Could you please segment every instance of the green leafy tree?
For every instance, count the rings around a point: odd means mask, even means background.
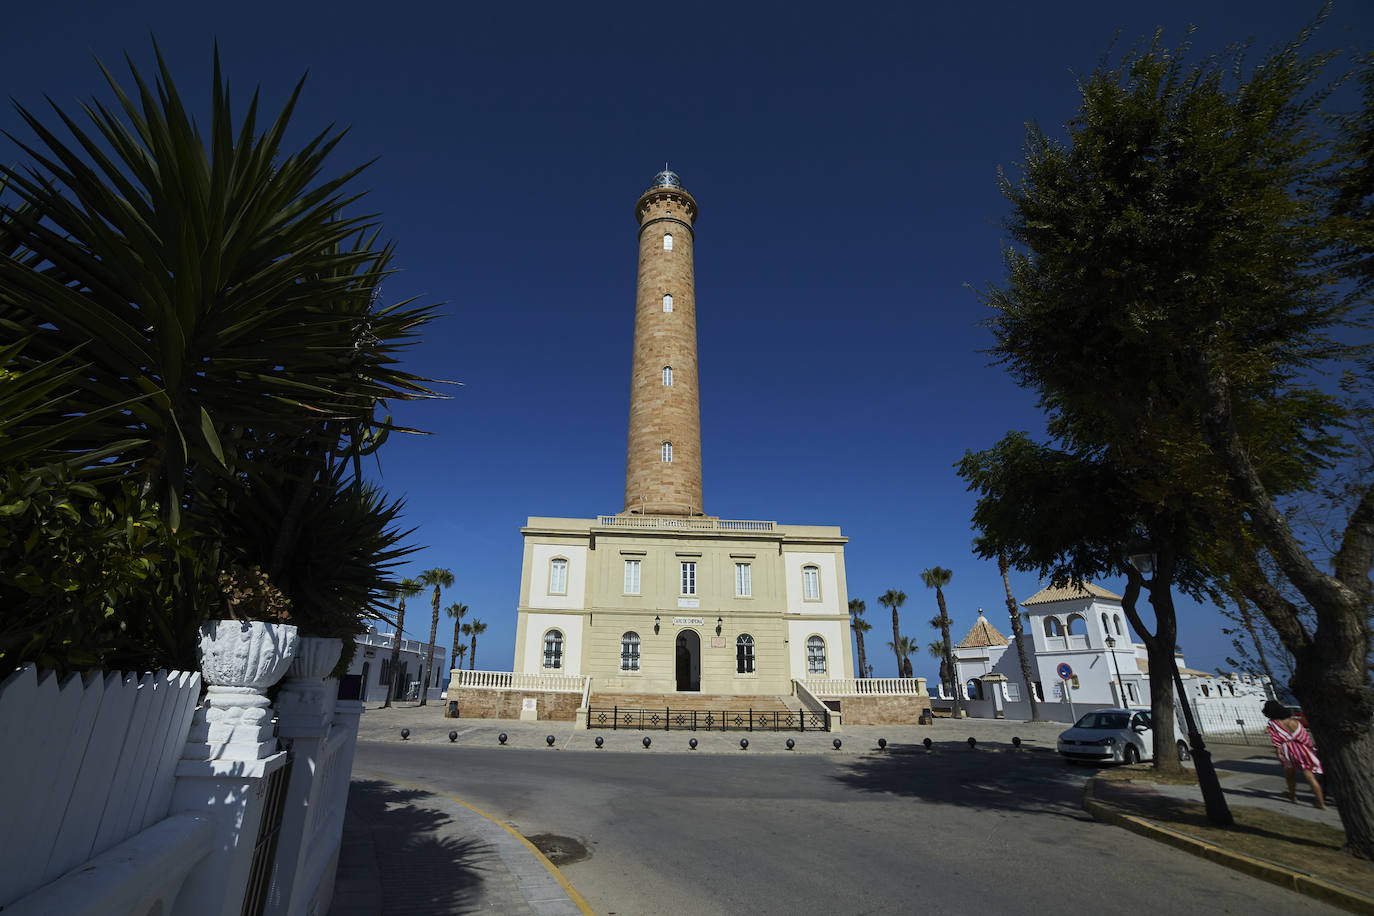
[[[1285,513],[1287,495],[1314,487],[1350,449],[1351,412],[1312,381],[1324,368],[1355,369],[1357,353],[1340,343],[1340,330],[1368,316],[1368,291],[1349,293],[1369,229],[1332,206],[1332,188],[1347,182],[1357,203],[1369,198],[1355,181],[1359,125],[1370,123],[1370,110],[1347,120],[1345,141],[1325,128],[1329,55],[1308,50],[1315,25],[1249,67],[1236,55],[1186,65],[1187,49],[1169,50],[1157,38],[1116,66],[1104,64],[1080,82],[1082,103],[1061,144],[1031,128],[1021,179],[1002,184],[1012,207],[1007,285],[987,293],[996,353],[1019,383],[1036,391],[1049,415],[1049,432],[1087,479],[1096,475],[1107,488],[1076,490],[1096,501],[1116,496],[1116,522],[1096,528],[1094,565],[1127,575],[1123,608],[1145,590],[1154,608],[1158,643],[1172,636],[1171,586],[1199,575],[1215,590],[1240,594],[1260,611],[1295,658],[1291,688],[1303,704],[1340,808],[1350,852],[1374,859],[1374,692],[1369,679],[1371,567],[1374,562],[1374,490],[1369,473],[1353,488],[1329,554],[1298,536]],[[1159,559],[1148,576],[1105,555],[1107,543],[1145,534]],[[1152,683],[1171,669],[1158,668],[1151,648]]]
[[[951,620],[948,616],[943,590],[952,579],[952,571],[938,566],[924,570],[921,574],[921,578],[926,587],[935,590],[939,614],[929,622],[932,627],[940,630],[943,660],[941,680],[949,685],[952,692],[954,707],[954,714],[957,718],[962,708],[962,693],[957,682],[957,669],[953,660],[950,633]]]
[[[475,670],[476,646],[478,636],[486,630],[487,624],[474,618],[470,623],[464,625],[465,632],[469,633],[471,637],[471,650],[469,656],[469,662],[470,670]]]
[[[422,573],[419,578],[423,587],[433,587],[432,602],[432,619],[427,651],[423,667],[419,705],[427,705],[427,696],[429,681],[433,667],[433,658],[440,612],[441,589],[452,586],[455,580],[451,570],[444,568],[433,568]]]
[[[459,643],[460,629],[463,617],[470,608],[465,604],[453,603],[446,607],[445,611],[454,621],[452,645],[452,661],[451,668],[459,668],[459,660],[461,653]]]
[[[396,628],[389,668],[390,675],[387,695],[383,707],[390,707],[396,691],[396,683],[399,673],[399,665],[401,645],[403,639],[406,599],[420,593],[424,586],[420,581],[412,578],[405,578],[391,588],[391,595],[397,602]]]
[[[891,610],[894,640],[888,644],[896,653],[896,646],[900,645],[902,638],[900,633],[899,610],[908,598],[903,590],[890,589],[878,598],[879,603]],[[900,678],[907,676],[907,670],[901,654],[897,652],[897,661],[896,676]]]
[[[867,668],[864,640],[864,634],[872,629],[870,624],[862,618],[866,610],[866,603],[860,599],[849,599],[848,606],[851,618],[851,627],[854,632],[858,663],[858,677],[862,678],[867,676],[868,666]]]

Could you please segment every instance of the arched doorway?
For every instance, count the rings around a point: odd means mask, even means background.
[[[679,633],[676,640],[676,689],[680,692],[700,692],[700,670],[701,650],[700,639],[697,633],[691,630],[684,630]]]

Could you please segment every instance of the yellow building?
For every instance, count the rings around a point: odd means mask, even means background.
[[[513,674],[591,678],[591,690],[649,694],[788,695],[794,680],[852,678],[843,537],[838,528],[727,519],[704,514],[693,255],[698,203],[666,167],[636,202],[639,250],[624,509],[595,519],[531,518],[522,530],[524,546]]]

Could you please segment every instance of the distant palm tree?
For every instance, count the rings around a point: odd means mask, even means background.
[[[909,637],[899,637],[898,639],[888,643],[889,647],[893,650],[897,657],[899,671],[911,671],[909,656],[918,650],[918,644]]]
[[[421,582],[411,578],[404,578],[391,591],[391,595],[399,600],[396,622],[396,630],[389,668],[388,690],[383,708],[392,706],[392,699],[395,694],[398,673],[401,644],[403,637],[406,598],[417,594],[424,588]]]
[[[457,645],[454,652],[454,669],[460,669],[462,661],[466,655],[469,647],[465,644]]]
[[[451,603],[445,610],[448,616],[454,619],[454,625],[452,647],[452,661],[451,668],[459,668],[458,659],[464,653],[459,652],[459,641],[460,627],[463,617],[470,608],[465,604]]]
[[[999,570],[1003,579],[1006,596],[1006,604],[1017,649],[1022,675],[1030,705],[1032,721],[1041,721],[1034,685],[1032,681],[1032,672],[1023,631],[1022,620],[1018,604],[1013,595],[1008,576],[1009,564],[1004,553],[999,552],[997,557]]]
[[[486,624],[477,619],[473,619],[470,624],[465,625],[465,631],[469,632],[471,636],[471,651],[469,656],[470,670],[475,670],[476,646],[477,636],[484,632],[487,627]]]
[[[434,644],[437,637],[437,629],[439,620],[441,588],[453,586],[455,580],[452,571],[445,568],[433,568],[422,573],[419,579],[425,587],[433,586],[432,607],[432,622],[428,648],[422,672],[419,705],[427,705],[428,686],[433,666]]]
[[[851,616],[851,627],[854,631],[858,662],[859,678],[867,677],[867,668],[864,640],[864,633],[871,631],[871,626],[862,616],[866,611],[866,603],[860,599],[849,599],[848,606]]]
[[[939,614],[930,621],[932,627],[940,629],[942,636],[944,663],[947,672],[942,672],[942,681],[950,684],[953,697],[953,715],[958,718],[962,708],[960,692],[956,683],[957,671],[953,659],[950,635],[950,622],[942,589],[952,580],[952,571],[938,566],[929,568],[922,572],[921,577],[926,587],[935,589]]]
[[[941,640],[936,640],[928,644],[927,648],[930,655],[934,658],[939,661],[939,680],[942,685],[947,684],[950,680],[949,668],[946,661],[945,652],[945,643]]]
[[[898,610],[907,598],[905,591],[889,589],[885,594],[879,597],[879,603],[892,610],[892,616],[894,640],[888,645],[894,649],[901,641]],[[903,664],[903,657],[898,653],[897,664],[897,677],[907,676],[907,670]]]

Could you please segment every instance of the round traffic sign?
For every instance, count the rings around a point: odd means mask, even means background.
[[[1061,662],[1057,667],[1057,674],[1061,680],[1067,680],[1072,678],[1073,672],[1069,664]]]

